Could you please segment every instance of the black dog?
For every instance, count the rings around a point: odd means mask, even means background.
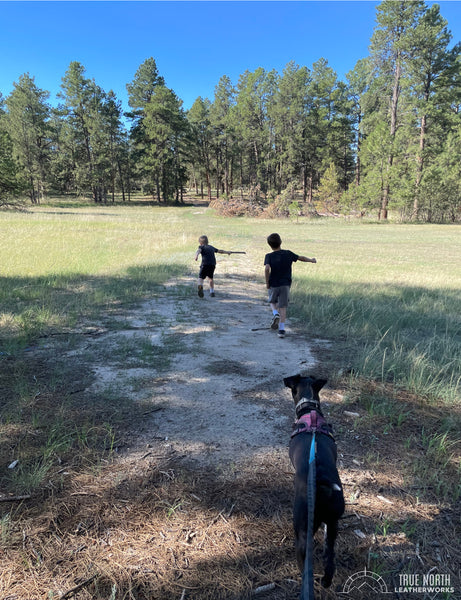
[[[336,465],[337,451],[331,428],[327,423],[320,409],[319,391],[326,384],[326,380],[313,377],[303,377],[299,374],[284,379],[285,386],[291,388],[295,406],[296,419],[290,444],[290,458],[295,469],[295,494],[293,518],[296,543],[296,555],[299,568],[303,573],[306,551],[308,516],[307,493],[307,480],[309,468],[309,454],[313,431],[316,431],[316,490],[313,532],[314,534],[322,522],[326,525],[324,556],[325,573],[322,579],[322,586],[327,587],[331,584],[335,569],[334,558],[334,546],[338,530],[338,521],[344,511],[345,505],[342,487]]]

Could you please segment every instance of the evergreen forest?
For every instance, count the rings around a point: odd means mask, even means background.
[[[186,191],[210,201],[223,214],[262,214],[273,217],[295,214],[371,215],[385,221],[391,212],[403,220],[434,222],[456,222],[461,220],[461,43],[455,43],[438,4],[429,6],[420,0],[385,0],[376,8],[376,23],[369,42],[369,55],[358,61],[342,82],[324,57],[308,67],[289,62],[281,73],[260,68],[242,73],[236,83],[224,74],[216,84],[213,99],[198,97],[188,111],[183,108],[181,99],[167,86],[152,57],[145,59],[127,86],[129,108],[126,112],[112,90],[106,91],[86,75],[85,65],[72,61],[64,75],[55,105],[50,104],[50,94],[36,84],[35,77],[27,72],[17,79],[9,96],[0,95],[0,205],[13,208],[25,200],[37,205],[51,195],[76,195],[100,203],[133,200],[139,193],[159,203],[184,203]]]

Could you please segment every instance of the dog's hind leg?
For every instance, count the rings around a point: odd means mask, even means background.
[[[326,525],[324,555],[324,575],[322,579],[322,584],[324,588],[330,587],[335,570],[335,553],[334,548],[338,530],[338,520],[332,520]]]
[[[307,540],[306,531],[302,530],[296,532],[296,539],[295,543],[296,555],[297,562],[300,572],[303,573],[304,571],[304,567],[306,552],[306,544]]]

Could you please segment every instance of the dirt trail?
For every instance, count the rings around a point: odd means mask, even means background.
[[[205,287],[205,298],[197,297],[194,274],[170,283],[161,296],[145,302],[129,315],[122,316],[125,326],[104,336],[104,343],[116,347],[129,337],[133,343],[163,345],[163,355],[150,367],[120,368],[116,361],[112,365],[105,354],[104,361],[93,366],[97,381],[93,389],[111,386],[124,390],[132,397],[147,398],[152,410],[146,417],[142,430],[128,436],[129,452],[146,452],[146,448],[162,448],[166,452],[173,450],[191,460],[211,466],[231,465],[269,453],[285,461],[293,409],[289,393],[283,385],[283,377],[314,368],[316,361],[305,338],[288,323],[286,339],[281,339],[269,328],[271,312],[264,294],[264,286],[249,275],[244,277],[222,272],[216,277],[216,297],[211,298]],[[259,331],[250,331],[254,327],[267,328]]]

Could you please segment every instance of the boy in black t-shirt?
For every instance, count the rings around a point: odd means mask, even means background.
[[[273,318],[271,324],[272,329],[278,329],[278,334],[282,339],[285,335],[285,325],[290,288],[292,281],[292,263],[298,261],[316,263],[316,259],[298,255],[288,250],[281,250],[282,241],[279,234],[274,233],[268,236],[267,241],[273,252],[266,254],[264,262],[266,286],[269,291],[269,300],[273,314]]]
[[[221,253],[231,255],[230,251],[221,250],[209,245],[207,236],[204,235],[199,237],[199,247],[195,255],[195,260],[197,261],[200,254],[202,256],[202,260],[199,273],[198,284],[198,295],[200,298],[204,298],[203,284],[205,279],[208,279],[210,288],[210,296],[215,298],[214,285],[214,280],[213,278],[216,265],[216,260],[215,253]]]

